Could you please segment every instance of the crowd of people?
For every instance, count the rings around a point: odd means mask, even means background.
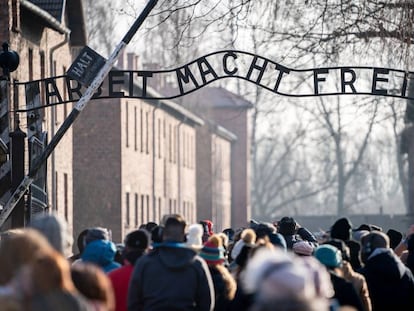
[[[231,229],[215,232],[213,223],[207,219],[190,225],[179,215],[165,215],[159,224],[150,222],[127,234],[123,243],[115,244],[107,228],[95,227],[86,229],[79,234],[77,241],[78,253],[72,254],[73,238],[69,233],[65,222],[54,214],[42,214],[34,218],[27,227],[1,232],[0,249],[0,310],[5,311],[182,311],[190,310],[213,311],[313,311],[347,310],[366,311],[414,310],[414,224],[404,233],[391,229],[387,230],[371,224],[363,224],[356,228],[347,218],[340,218],[322,235],[316,236],[306,228],[301,226],[291,217],[284,217],[273,223],[250,221],[245,228]]]

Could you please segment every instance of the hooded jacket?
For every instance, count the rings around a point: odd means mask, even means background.
[[[103,269],[105,273],[107,273],[117,268],[121,267],[121,265],[114,261],[115,256],[116,252],[116,247],[114,243],[110,241],[106,240],[96,240],[87,244],[81,256],[81,260],[87,262],[91,262],[99,266]]]
[[[161,243],[151,252],[141,257],[136,263],[131,280],[128,293],[128,311],[134,311],[149,310],[153,311],[178,310],[182,311],[191,310],[210,311],[214,309],[214,288],[208,267],[204,260],[196,254],[193,250],[186,248],[180,243]]]
[[[365,276],[370,294],[372,305],[374,311],[384,311],[395,310],[402,311],[414,310],[414,278],[412,273],[390,249],[376,249],[374,253],[367,259],[365,266],[361,269],[361,273]]]
[[[338,239],[344,241],[347,246],[349,247],[350,251],[350,262],[354,270],[358,270],[362,267],[361,262],[359,255],[360,253],[360,245],[358,242],[351,240],[352,230],[352,225],[348,218],[340,218],[335,222],[331,228],[330,235],[332,239]]]

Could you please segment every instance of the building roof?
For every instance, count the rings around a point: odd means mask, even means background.
[[[204,87],[187,95],[183,98],[186,104],[190,104],[196,102],[198,106],[220,108],[243,108],[248,109],[253,107],[253,104],[241,96],[234,93],[224,88],[220,87]]]
[[[221,126],[214,121],[210,119],[208,120],[206,120],[206,122],[209,127],[210,131],[214,132],[217,135],[231,142],[237,141],[237,136],[233,133],[227,129]]]
[[[70,33],[70,30],[67,28],[58,20],[47,11],[43,10],[42,8],[37,5],[33,3],[33,0],[29,1],[30,0],[21,0],[20,4],[23,9],[27,9],[32,14],[34,14],[40,18],[46,24],[51,28],[63,34],[64,33]]]
[[[40,18],[47,26],[63,34],[66,33],[66,34],[70,33],[70,41],[73,46],[81,46],[86,45],[86,34],[83,10],[82,0],[72,0],[68,1],[64,0],[21,0],[20,2],[23,9],[29,10],[30,14],[34,14]],[[68,26],[65,26],[64,19],[66,13]]]
[[[43,10],[47,12],[57,20],[60,22],[62,22],[64,14],[64,11],[66,0],[29,0],[29,1]]]

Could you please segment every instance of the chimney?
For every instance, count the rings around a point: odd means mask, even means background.
[[[138,56],[134,53],[127,53],[127,70],[133,70],[131,71],[138,70],[138,66],[139,56]]]

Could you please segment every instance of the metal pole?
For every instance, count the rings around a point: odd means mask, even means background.
[[[10,198],[4,207],[0,215],[0,227],[2,226],[16,205],[16,204],[24,194],[32,183],[37,172],[53,151],[64,135],[76,119],[82,110],[83,110],[113,66],[122,51],[130,41],[134,35],[156,4],[158,0],[150,0],[136,20],[121,41],[116,47],[83,95],[76,104],[70,114],[64,121],[54,136],[44,150],[29,172],[17,188],[12,194]]]

